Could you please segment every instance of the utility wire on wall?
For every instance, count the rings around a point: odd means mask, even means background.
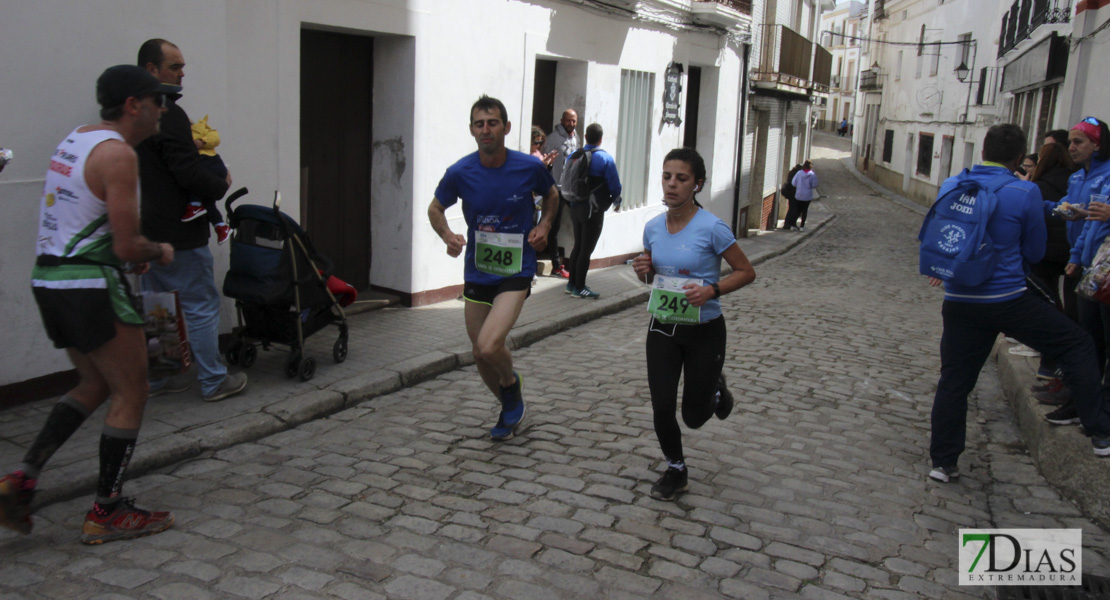
[[[1097,34],[1110,27],[1110,19],[1108,19],[1087,35],[1077,38],[1069,37],[1069,41],[1071,45],[1071,51],[1073,51],[1083,42],[1096,36]]]
[[[881,40],[866,37],[856,36],[835,32],[836,31],[827,30],[820,33],[825,33],[846,39],[850,39],[858,41],[866,41],[871,43],[892,45],[899,46],[912,46],[943,45],[975,45],[977,41],[973,39],[969,40],[946,42],[941,41],[925,42],[921,41],[907,42],[901,42]]]

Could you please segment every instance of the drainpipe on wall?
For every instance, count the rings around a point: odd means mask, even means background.
[[[779,211],[781,195],[779,189],[781,186],[781,181],[785,175],[782,171],[783,160],[786,156],[786,137],[787,125],[794,101],[790,100],[785,102],[785,107],[780,125],[780,136],[779,153],[776,161],[774,165],[775,172],[779,174],[775,179],[775,190],[773,193],[774,198],[771,209],[770,222],[767,230],[772,231],[777,228],[777,219]]]
[[[742,174],[744,164],[743,157],[743,150],[746,137],[746,117],[748,101],[747,87],[751,44],[744,44],[743,60],[739,86],[740,106],[738,124],[736,168],[734,187],[733,212],[731,222],[734,237],[746,237],[749,228],[750,214],[745,221],[743,232],[738,232],[740,213]]]

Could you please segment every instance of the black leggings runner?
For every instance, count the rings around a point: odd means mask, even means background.
[[[681,374],[685,373],[682,408],[683,422],[691,429],[698,429],[713,415],[716,407],[714,400],[723,366],[727,335],[723,317],[719,316],[710,321],[696,325],[664,325],[652,319],[646,343],[646,356],[655,430],[665,457],[670,462],[684,461],[681,439],[681,431],[676,417],[678,384]]]

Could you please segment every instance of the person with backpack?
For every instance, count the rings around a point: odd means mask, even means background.
[[[573,227],[574,245],[568,264],[570,279],[563,291],[574,298],[583,299],[598,299],[601,295],[587,288],[585,281],[592,254],[600,237],[604,222],[604,214],[611,206],[616,213],[620,210],[622,188],[613,157],[600,147],[603,135],[601,124],[593,123],[588,126],[585,133],[586,145],[569,156],[563,171],[563,180],[560,186],[568,206]]]
[[[783,221],[783,230],[788,231],[792,231],[797,230],[797,220],[799,212],[798,202],[796,196],[797,191],[793,183],[793,179],[797,173],[802,170],[802,164],[796,164],[789,172],[784,183],[781,188],[782,196],[786,198],[788,202],[788,209]]]
[[[930,276],[930,285],[944,284],[945,292],[942,308],[943,329],[940,346],[941,371],[931,412],[930,479],[944,483],[959,477],[958,460],[965,448],[967,400],[1000,332],[1040,352],[1059,366],[1080,405],[1096,456],[1110,456],[1110,410],[1102,397],[1092,338],[1050,303],[1026,288],[1026,265],[1041,261],[1047,244],[1042,195],[1035,184],[1021,181],[1013,175],[1023,156],[1027,138],[1020,127],[1011,123],[992,126],[985,135],[982,152],[983,162],[945,181],[921,230],[921,272]],[[949,260],[936,253],[939,249],[958,252]],[[968,218],[962,224],[954,219],[960,214]]]

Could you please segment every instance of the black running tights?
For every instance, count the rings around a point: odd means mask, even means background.
[[[715,394],[723,366],[727,335],[723,317],[696,325],[663,325],[652,319],[646,343],[647,366],[655,429],[663,453],[668,462],[684,461],[681,439],[681,431],[676,417],[679,377],[685,372],[683,390],[682,413],[683,422],[691,429],[698,429],[715,413]]]

